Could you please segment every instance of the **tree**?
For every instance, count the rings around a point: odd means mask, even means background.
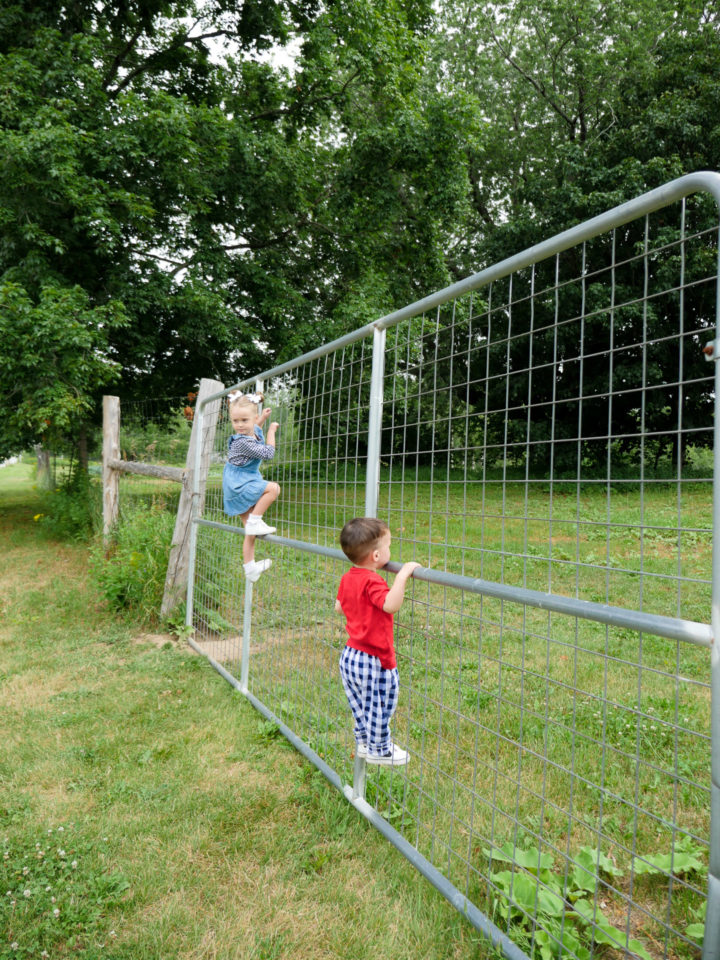
[[[452,1],[441,8],[445,29],[439,32],[434,58],[436,75],[447,90],[456,87],[473,100],[485,126],[466,153],[472,214],[465,235],[454,251],[459,273],[465,274],[502,259],[683,173],[718,167],[718,69],[720,46],[717,14],[692,1],[680,4],[596,0],[589,4],[517,0],[488,8]],[[612,374],[614,428],[630,437],[646,434],[644,453],[652,462],[682,439],[667,428],[676,422],[681,401],[677,379],[694,383],[682,394],[683,428],[709,423],[710,398],[700,382],[705,374],[703,356],[689,339],[680,372],[678,366],[679,303],[676,295],[650,300],[645,313],[631,304],[613,313],[616,334],[629,344],[642,342],[644,325],[657,342],[646,355],[651,377],[668,387],[647,397],[641,426],[635,397],[644,357],[630,345]],[[512,375],[507,436],[531,437],[534,470],[545,471],[552,455],[558,469],[562,454],[569,456],[568,468],[577,471],[577,435],[580,428],[585,457],[596,467],[604,467],[608,448],[597,425],[607,423],[609,372],[600,360],[584,366],[584,420],[580,427],[573,405],[554,406],[551,399],[560,393],[579,396],[578,326],[567,324],[551,335],[533,338],[533,362],[539,366],[544,356],[558,359],[533,375],[531,395],[528,375]],[[586,310],[596,313],[585,331],[584,353],[598,358],[609,355],[608,285],[598,282],[586,290]],[[701,331],[715,311],[707,284],[687,292],[684,304],[686,331]],[[617,276],[616,298],[632,301],[643,288],[642,261],[636,261]],[[687,248],[686,279],[706,276],[713,238]],[[616,233],[616,263],[643,248],[642,224],[638,230],[628,227]],[[671,243],[678,238],[678,222],[666,216],[650,221],[656,243]],[[577,286],[559,291],[560,316],[578,315]],[[599,270],[612,261],[607,237],[586,250]],[[702,199],[689,205],[689,223],[697,226],[716,214]],[[554,288],[554,263],[536,268],[535,289]],[[527,369],[527,342],[520,336],[513,349],[513,370]],[[564,277],[581,276],[581,263],[571,250],[561,260]],[[529,329],[530,319],[520,307],[513,314],[513,333]],[[636,457],[640,441],[628,439],[614,455]],[[504,418],[489,439],[502,443],[506,429]],[[504,407],[505,397],[489,397],[489,408]],[[542,327],[542,306],[536,303],[535,327]],[[482,409],[486,397],[469,398]],[[678,269],[672,259],[663,269]],[[546,319],[552,324],[553,302]],[[530,281],[518,276],[516,286]]]
[[[7,4],[0,15],[0,134],[3,162],[0,183],[0,281],[35,306],[47,302],[46,291],[82,289],[90,312],[117,304],[128,322],[97,327],[99,351],[123,370],[115,389],[123,396],[182,394],[202,375],[233,381],[396,306],[446,278],[442,248],[464,196],[464,173],[455,161],[461,149],[463,120],[445,96],[419,97],[429,12],[427,2],[348,0],[323,7],[315,2],[125,0],[122,4],[43,2]],[[274,65],[268,51],[296,38],[299,52],[294,68]],[[77,386],[97,395],[100,381]],[[54,319],[60,328],[67,321],[60,310]]]

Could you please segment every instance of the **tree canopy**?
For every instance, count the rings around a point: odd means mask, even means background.
[[[398,304],[426,286],[445,282],[441,235],[451,228],[454,208],[463,201],[464,179],[458,160],[463,128],[449,99],[439,94],[426,105],[418,95],[429,10],[426,0],[336,3],[211,0],[207,2],[35,3],[7,4],[0,13],[0,135],[2,142],[0,282],[30,305],[48,304],[49,291],[83,291],[86,317],[96,310],[97,367],[74,386],[86,400],[113,380],[120,395],[178,394],[206,375],[231,381]],[[36,383],[21,376],[26,366],[12,366],[6,403],[24,416],[3,419],[0,457],[43,434],[49,418]],[[58,365],[41,343],[27,341],[39,367]],[[285,64],[272,54],[294,41],[295,62]],[[60,309],[54,318],[61,335],[67,319]],[[88,410],[85,402],[74,405],[78,418]]]

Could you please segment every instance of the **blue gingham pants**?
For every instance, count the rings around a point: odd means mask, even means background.
[[[346,646],[341,655],[339,664],[342,683],[355,721],[354,734],[357,744],[366,744],[370,755],[386,754],[391,748],[390,722],[398,703],[399,681],[397,668],[386,669],[381,666],[379,658],[362,651]]]

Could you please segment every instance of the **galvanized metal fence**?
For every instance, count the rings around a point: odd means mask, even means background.
[[[187,619],[196,628],[193,643],[507,957],[592,957],[601,953],[654,957],[720,957],[720,669],[717,646],[720,588],[717,415],[718,213],[720,175],[686,176],[246,383],[263,389],[280,425],[276,458],[264,473],[283,489],[268,518],[279,532],[257,542],[258,556],[271,556],[274,566],[254,586],[243,581],[241,528],[223,514],[220,478],[229,427],[223,410],[202,515],[195,516]],[[395,625],[401,696],[393,736],[412,756],[405,769],[369,767],[353,755],[351,720],[336,668],[345,630],[333,608],[338,581],[348,565],[337,545],[341,525],[356,515],[380,515],[391,525],[394,561],[420,561]]]

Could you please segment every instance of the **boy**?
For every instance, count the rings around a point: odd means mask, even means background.
[[[357,744],[357,755],[365,757],[368,763],[386,765],[406,765],[410,759],[408,753],[392,742],[390,735],[390,721],[397,707],[399,684],[393,640],[393,614],[399,610],[403,601],[407,580],[420,563],[406,562],[397,574],[392,590],[377,571],[389,562],[391,537],[389,528],[383,521],[372,518],[355,518],[347,523],[341,531],[340,542],[343,551],[354,566],[342,576],[334,608],[345,615],[348,640],[340,659],[341,678],[355,721],[354,733]]]

